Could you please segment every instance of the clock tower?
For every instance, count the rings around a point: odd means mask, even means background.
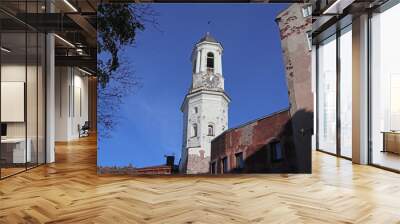
[[[194,174],[208,173],[210,168],[211,142],[214,138],[223,132],[228,128],[228,105],[230,100],[224,90],[224,79],[222,75],[222,56],[223,48],[221,44],[208,33],[195,45],[192,52],[191,59],[193,68],[192,73],[192,83],[186,96],[185,97],[181,107],[183,114],[183,137],[181,159],[179,166],[181,173]]]

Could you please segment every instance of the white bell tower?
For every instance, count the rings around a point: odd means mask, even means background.
[[[220,134],[228,128],[228,105],[230,100],[224,90],[224,79],[222,75],[222,55],[223,49],[222,45],[211,36],[208,32],[195,46],[192,53],[191,60],[193,66],[192,77],[192,83],[181,107],[183,114],[183,137],[180,167],[180,172],[190,174],[208,173],[210,167],[211,145],[211,140]]]

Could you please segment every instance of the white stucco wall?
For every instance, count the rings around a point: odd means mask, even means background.
[[[221,44],[212,42],[203,42],[196,44],[192,54],[193,69],[192,74],[192,85],[182,105],[181,109],[183,113],[183,135],[182,150],[180,166],[180,170],[190,173],[205,172],[209,169],[207,160],[211,155],[211,140],[228,128],[228,109],[229,99],[224,91],[224,79],[222,73],[222,48]],[[207,71],[207,53],[214,53],[214,69]],[[213,135],[209,136],[208,129],[209,124],[213,126]],[[193,125],[197,124],[197,136],[193,136]],[[191,163],[199,163],[197,164],[188,164],[188,158],[193,156]],[[197,107],[197,113],[195,110]]]
[[[188,109],[186,111],[188,119],[184,128],[184,132],[187,137],[186,148],[193,148],[192,152],[198,154],[200,149],[205,149],[205,156],[210,156],[211,150],[211,140],[223,132],[228,126],[228,102],[222,94],[218,94],[203,92],[189,97],[187,105]],[[198,129],[198,133],[197,137],[192,137],[192,125],[197,124]],[[208,132],[208,125],[213,125],[214,131],[214,135],[209,137]],[[197,114],[193,111],[195,107],[199,108]]]
[[[222,54],[223,50],[222,46],[218,43],[215,43],[204,42],[197,44],[192,56],[192,63],[196,63],[196,66],[193,66],[196,68],[195,73],[204,72],[206,71],[206,67],[207,55],[210,52],[214,54],[215,61],[214,63],[214,67],[215,73],[223,74],[222,73]]]

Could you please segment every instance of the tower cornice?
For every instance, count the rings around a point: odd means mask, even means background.
[[[223,96],[223,97],[229,104],[231,101],[231,99],[227,93],[223,90],[220,91],[216,90],[211,90],[203,88],[199,88],[199,89],[192,91],[186,94],[180,108],[180,109],[183,113],[183,111],[185,103],[188,99],[189,98],[203,94],[206,95],[214,95]]]
[[[221,43],[217,42],[209,42],[205,41],[203,42],[197,43],[195,46],[195,48],[199,48],[203,45],[211,45],[218,46],[223,52],[223,47]]]

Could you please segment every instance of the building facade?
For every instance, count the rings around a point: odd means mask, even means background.
[[[237,173],[287,173],[296,172],[297,167],[292,135],[292,125],[290,119],[290,114],[288,110],[284,110],[266,116],[238,127],[227,130],[212,141],[211,148],[211,153],[210,174]]]
[[[368,164],[399,172],[400,168],[400,68],[397,58],[400,47],[400,31],[395,28],[400,20],[400,4],[396,1],[390,0],[357,2],[359,1],[315,1],[313,14],[316,16],[313,25],[313,77],[315,84],[313,88],[315,105],[315,117],[314,121],[315,131],[315,149],[330,154],[348,159],[358,164]]]
[[[276,21],[279,28],[283,55],[283,60],[285,64],[286,80],[288,91],[290,106],[291,123],[293,130],[294,149],[297,155],[297,167],[298,172],[311,173],[311,147],[312,143],[311,138],[313,131],[313,101],[311,71],[311,32],[312,28],[311,5],[307,4],[294,3],[276,17]]]
[[[179,172],[179,168],[178,166],[174,164],[175,158],[174,156],[165,156],[166,160],[165,164],[155,165],[156,166],[139,167],[135,167],[130,164],[131,165],[121,167],[113,166],[98,166],[98,174],[101,175],[169,175],[174,174]]]
[[[188,93],[185,97],[181,107],[183,114],[183,139],[180,165],[180,172],[190,174],[209,173],[209,167],[211,148],[211,140],[228,128],[228,107],[230,100],[224,90],[224,78],[222,74],[222,56],[223,48],[221,44],[217,41],[208,33],[195,45],[192,54],[191,61],[193,66],[192,77],[192,82]]]

